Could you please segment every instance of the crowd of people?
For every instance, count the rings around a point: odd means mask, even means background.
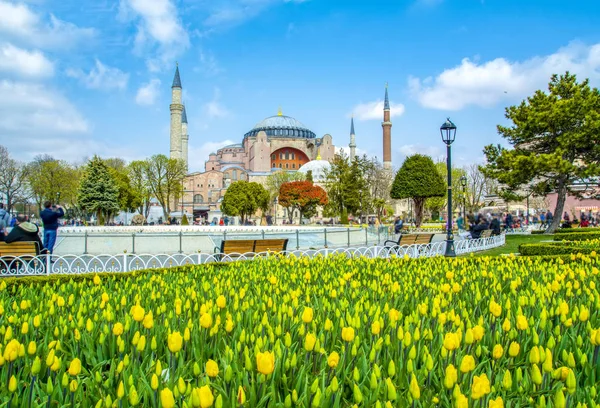
[[[38,224],[33,222],[27,215],[21,213],[13,217],[4,209],[4,205],[0,202],[0,240],[9,244],[15,242],[36,242],[40,253],[52,253],[56,243],[59,221],[65,214],[63,208],[59,205],[54,205],[49,201],[44,202],[44,208],[40,213],[40,219],[43,226],[43,241],[40,235],[40,228]]]

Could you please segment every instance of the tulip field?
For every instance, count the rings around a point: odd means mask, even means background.
[[[104,274],[72,277],[0,280],[0,407],[299,407],[600,407],[600,259],[593,254],[559,257],[482,257],[410,259],[318,258],[273,257],[253,261],[213,264],[121,274]]]

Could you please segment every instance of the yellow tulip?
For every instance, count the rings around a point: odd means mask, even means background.
[[[246,395],[244,389],[243,390],[242,386],[238,386],[237,397],[237,402],[239,405],[243,405],[246,401]]]
[[[479,376],[474,376],[472,385],[471,390],[471,397],[476,400],[483,397],[491,392],[490,383],[485,372]]]
[[[313,319],[313,309],[310,307],[305,307],[302,314],[302,321],[307,324],[311,322]]]
[[[162,408],[174,408],[175,406],[175,400],[173,394],[171,390],[167,388],[166,388],[162,390],[161,389],[160,396],[161,404]]]
[[[140,322],[144,320],[145,314],[145,310],[141,307],[142,306],[136,305],[132,307],[131,314],[135,321]]]
[[[179,332],[175,332],[168,335],[167,341],[168,339],[168,346],[169,350],[173,353],[176,353],[180,351],[182,347],[183,342],[183,338]]]
[[[413,399],[417,400],[420,399],[420,389],[415,375],[413,374],[412,374],[410,383],[409,387],[409,391]]]
[[[219,369],[218,365],[214,360],[210,359],[206,362],[205,369],[207,376],[211,377],[212,378],[217,377],[219,373]]]
[[[355,328],[349,327],[343,327],[342,330],[342,339],[347,342],[349,342],[353,341],[355,336],[354,329]]]
[[[519,354],[520,350],[520,346],[519,343],[515,342],[511,342],[510,346],[509,347],[509,356],[514,357],[515,357]]]
[[[113,335],[118,336],[122,335],[124,329],[123,325],[119,322],[118,322],[114,324],[113,329],[112,328]]]
[[[475,368],[475,361],[472,355],[467,355],[462,358],[460,366],[460,371],[463,373],[467,373],[474,370]]]
[[[265,375],[269,375],[274,371],[275,365],[275,357],[273,353],[267,351],[263,353],[259,352],[256,357],[257,366],[257,370],[261,373]]]
[[[339,362],[340,357],[338,353],[335,351],[334,351],[328,356],[327,360],[328,366],[332,368],[336,368]]]
[[[69,366],[68,373],[72,376],[76,376],[80,374],[81,370],[81,362],[78,358],[74,358],[71,362]]]
[[[200,404],[201,408],[208,408],[212,406],[214,401],[214,397],[210,388],[207,384],[204,386],[200,387],[199,392],[200,400]]]
[[[497,397],[496,399],[492,400],[489,401],[488,408],[504,408],[504,403],[502,397]]]
[[[221,295],[217,298],[216,302],[217,306],[221,309],[225,308],[226,306],[226,298],[222,295]]]
[[[306,351],[313,351],[316,341],[316,337],[314,334],[310,333],[306,335],[304,343],[304,347]]]

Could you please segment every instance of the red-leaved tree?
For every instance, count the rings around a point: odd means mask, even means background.
[[[288,182],[282,184],[279,191],[279,199],[278,203],[287,210],[290,223],[293,223],[293,213],[296,208],[300,214],[300,220],[303,218],[309,218],[315,215],[317,206],[325,206],[328,202],[327,194],[323,188],[315,185],[309,181],[294,181]]]

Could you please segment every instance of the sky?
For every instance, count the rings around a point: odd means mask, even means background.
[[[94,155],[138,160],[159,153],[168,154],[171,88],[175,67],[178,62],[189,125],[190,171],[201,171],[209,153],[226,144],[241,142],[244,134],[263,119],[281,112],[299,120],[320,137],[331,133],[335,145],[342,148],[349,143],[350,117],[354,115],[358,153],[382,158],[382,111],[385,86],[388,82],[392,113],[392,161],[397,168],[408,154],[423,153],[442,160],[446,152],[438,129],[448,116],[458,126],[452,161],[459,166],[483,161],[483,145],[503,142],[495,127],[506,122],[503,109],[546,87],[551,75],[570,71],[600,87],[600,2],[594,0],[288,0],[0,0],[0,141],[18,160],[27,161],[41,153],[78,164]]]

